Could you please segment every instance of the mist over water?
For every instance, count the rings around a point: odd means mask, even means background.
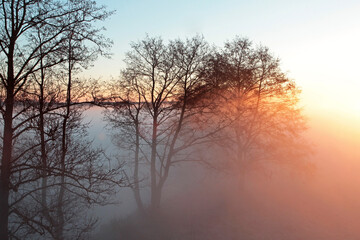
[[[278,165],[274,164],[269,167],[248,171],[244,176],[234,171],[219,171],[203,165],[192,163],[181,164],[174,168],[170,178],[165,186],[160,219],[146,219],[136,214],[136,206],[132,191],[126,188],[121,188],[117,195],[120,203],[112,206],[97,208],[94,212],[101,220],[93,239],[154,239],[343,239],[359,239],[360,233],[358,226],[360,219],[360,179],[359,175],[360,165],[359,133],[346,130],[339,121],[325,124],[323,118],[310,116],[309,129],[306,134],[306,138],[313,146],[313,154],[309,156],[314,168],[300,169],[295,165]],[[90,120],[90,134],[96,142],[106,148],[109,154],[113,154],[116,148],[111,142],[109,130],[105,130],[105,123],[102,117],[100,108],[92,108],[85,113],[85,121]],[[148,199],[144,190],[144,199]],[[217,151],[215,156],[222,156]],[[212,148],[205,151],[211,152]]]

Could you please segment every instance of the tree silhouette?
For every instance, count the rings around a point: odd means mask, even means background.
[[[301,135],[306,126],[297,103],[299,91],[295,84],[281,71],[278,59],[273,57],[266,47],[254,47],[248,39],[236,38],[232,41],[226,43],[223,49],[211,49],[202,37],[196,37],[185,41],[177,40],[165,44],[161,38],[147,38],[131,45],[132,49],[126,56],[126,67],[119,82],[111,86],[113,101],[107,112],[107,119],[115,133],[113,137],[120,148],[130,150],[129,156],[134,165],[133,173],[134,193],[139,209],[143,212],[146,204],[142,202],[139,182],[150,180],[151,195],[150,210],[155,212],[159,209],[164,186],[174,165],[181,162],[199,162],[208,164],[212,167],[220,167],[227,166],[241,174],[259,165],[255,163],[273,160],[306,165],[303,159],[299,161],[305,153]],[[209,156],[211,150],[207,150],[207,154],[199,154],[203,149],[215,149],[226,155],[216,157],[216,152]],[[146,171],[146,164],[150,167],[148,175]]]
[[[300,92],[293,81],[288,78],[280,69],[280,61],[271,54],[268,48],[262,46],[256,47],[247,39],[238,37],[231,41],[227,42],[222,50],[213,57],[208,75],[209,86],[217,90],[213,93],[219,103],[216,111],[221,115],[227,117],[231,123],[219,133],[217,143],[221,149],[226,151],[228,163],[240,173],[244,173],[252,168],[259,167],[259,162],[278,161],[285,163],[307,165],[303,158],[308,147],[303,141],[301,134],[306,127],[304,118],[301,113],[301,109],[298,105],[298,96]]]
[[[209,124],[210,103],[204,104],[196,100],[202,93],[202,89],[206,83],[203,77],[211,49],[202,37],[194,37],[185,41],[179,40],[170,41],[168,44],[164,44],[162,39],[148,37],[143,40],[131,45],[133,50],[127,53],[126,62],[127,66],[117,87],[111,87],[118,91],[111,94],[117,97],[117,103],[112,106],[113,111],[107,111],[107,118],[111,126],[118,131],[116,142],[123,144],[123,139],[130,139],[127,148],[133,151],[134,166],[133,179],[135,183],[134,188],[135,198],[141,210],[145,204],[141,202],[139,190],[139,163],[141,159],[150,165],[149,174],[142,177],[143,180],[149,175],[151,194],[150,212],[156,213],[159,209],[164,186],[168,178],[172,166],[178,163],[188,161],[200,161],[190,152],[195,151],[194,147],[208,140],[209,136],[219,130],[220,126],[211,126]],[[196,127],[207,124],[210,126],[206,130]],[[125,92],[118,89],[126,89]]]
[[[85,206],[93,203],[106,204],[105,197],[114,192],[114,187],[122,182],[118,166],[107,165],[99,150],[92,149],[89,141],[85,139],[86,129],[81,122],[81,108],[75,107],[90,88],[84,88],[84,82],[72,78],[79,66],[86,67],[100,54],[107,55],[106,48],[112,43],[101,35],[101,30],[92,26],[94,22],[104,20],[110,13],[92,1],[81,0],[77,1],[22,1],[13,0],[1,2],[1,45],[1,109],[3,125],[3,136],[0,184],[0,238],[28,236],[28,234],[35,233],[59,239],[78,237],[89,228],[81,228],[79,222],[74,219]],[[69,232],[65,232],[65,228],[74,230],[72,237]],[[78,213],[71,210],[74,206],[78,207]]]

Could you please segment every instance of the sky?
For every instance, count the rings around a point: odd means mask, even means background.
[[[93,78],[107,79],[119,77],[120,70],[124,67],[123,61],[125,52],[129,51],[131,42],[143,39],[146,35],[153,36],[160,36],[164,39],[185,38],[200,34],[211,44],[221,46],[226,41],[232,39],[236,36],[247,37],[255,43],[269,47],[272,53],[281,59],[282,70],[302,88],[301,103],[305,111],[313,117],[330,118],[340,123],[344,129],[351,125],[350,132],[356,128],[360,135],[360,111],[360,72],[358,68],[360,52],[360,1],[356,0],[270,0],[255,1],[232,0],[184,0],[180,1],[168,0],[98,0],[98,5],[105,5],[110,10],[115,10],[114,14],[103,23],[106,28],[105,35],[114,41],[112,49],[113,55],[111,59],[99,58],[93,68],[85,72]]]

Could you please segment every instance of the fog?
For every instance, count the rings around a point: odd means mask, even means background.
[[[160,215],[156,219],[140,217],[136,213],[136,205],[131,190],[122,187],[117,195],[119,203],[111,206],[95,208],[94,212],[100,219],[99,225],[94,234],[94,239],[286,239],[359,239],[360,233],[358,226],[360,219],[360,174],[359,176],[360,164],[359,132],[347,126],[347,120],[329,121],[329,116],[314,114],[309,116],[309,128],[306,133],[306,138],[312,146],[312,154],[308,157],[313,166],[305,169],[291,164],[284,165],[274,164],[264,169],[252,170],[243,175],[238,174],[234,170],[223,171],[199,164],[189,163],[178,165],[173,171],[169,180],[165,186]],[[90,122],[90,132],[96,143],[106,148],[109,154],[116,152],[116,148],[112,143],[99,108],[92,108],[85,113],[85,120]],[[221,156],[218,151],[215,156]]]

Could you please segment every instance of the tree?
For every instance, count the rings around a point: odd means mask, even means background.
[[[141,127],[145,120],[142,112],[145,104],[142,100],[141,94],[137,84],[130,84],[125,80],[120,80],[119,82],[115,82],[109,86],[111,86],[110,98],[111,104],[106,106],[105,117],[112,129],[116,131],[112,135],[115,145],[126,151],[130,158],[128,165],[129,168],[133,167],[133,172],[130,174],[131,178],[128,177],[128,183],[133,191],[135,200],[139,211],[143,214],[146,212],[142,199],[140,189],[141,179],[140,174],[141,152],[142,148],[141,146],[142,142]],[[123,155],[119,157],[126,158],[123,153]]]
[[[38,70],[39,58],[39,48],[46,43],[51,42],[59,36],[62,31],[57,31],[44,41],[41,45],[31,49],[19,47],[19,43],[23,42],[27,45],[26,39],[30,31],[36,26],[43,24],[45,20],[58,20],[55,15],[48,14],[54,9],[45,8],[45,4],[35,1],[2,1],[2,5],[1,18],[2,22],[1,35],[1,54],[3,59],[3,68],[4,72],[0,75],[4,92],[4,99],[2,103],[2,109],[4,124],[2,157],[0,187],[0,238],[7,239],[9,204],[8,202],[10,187],[11,167],[13,158],[12,153],[13,147],[14,131],[18,128],[13,126],[14,118],[13,114],[16,109],[14,109],[17,96],[27,82],[29,75]]]
[[[80,158],[77,162],[80,167],[84,167],[84,174],[94,174],[80,179],[76,179],[75,168],[68,160],[64,160],[69,154],[66,148],[70,143],[65,139],[70,139],[79,120],[79,113],[72,111],[73,99],[70,94],[74,84],[71,79],[74,62],[79,63],[84,66],[89,64],[98,53],[103,53],[104,47],[108,45],[108,41],[98,34],[101,29],[92,28],[92,24],[96,21],[105,19],[110,13],[105,11],[103,7],[97,7],[95,2],[83,0],[73,1],[40,1],[28,0],[24,1],[10,0],[1,2],[1,14],[0,18],[2,22],[0,31],[1,39],[0,44],[1,50],[0,55],[2,72],[0,73],[2,91],[1,108],[4,123],[0,183],[0,239],[8,239],[8,221],[11,214],[16,215],[31,227],[35,229],[34,224],[43,229],[42,222],[37,220],[37,214],[32,217],[20,211],[19,203],[37,192],[42,191],[42,210],[46,209],[46,192],[51,187],[47,182],[50,175],[56,178],[60,177],[62,184],[54,184],[64,190],[65,175],[70,173],[73,180],[78,182],[80,187],[83,180],[98,182],[101,176],[90,172],[94,170],[93,162],[89,159]],[[59,69],[60,65],[68,63],[69,68],[65,102],[61,103],[61,98],[56,99],[61,92],[53,92],[47,100],[44,93],[50,93],[51,89],[44,90],[51,74],[45,74]],[[59,147],[59,142],[53,139],[60,129],[56,119],[54,124],[46,122],[45,118],[50,119],[55,116],[63,116],[62,129],[62,141],[61,162],[56,160],[50,172],[51,162],[48,162],[47,144],[52,143]],[[40,135],[40,143],[32,144],[26,139],[33,136],[35,127],[39,129]],[[37,165],[35,153],[40,146],[41,151],[41,166]],[[33,184],[33,188],[28,191],[18,191],[19,186]],[[93,44],[94,48],[83,45],[84,40]],[[42,187],[37,187],[36,182],[42,178]],[[9,197],[12,190],[14,194],[13,201],[9,202]],[[58,214],[61,228],[61,207]],[[14,156],[15,147],[20,151]],[[57,238],[62,238],[59,229]],[[66,111],[61,113],[61,109],[65,107]],[[59,194],[60,204],[61,200],[63,194]],[[32,89],[33,83],[38,87]],[[109,171],[110,176],[115,171]],[[34,124],[38,120],[39,125]],[[41,174],[37,173],[41,168]],[[93,185],[99,187],[98,183]]]
[[[159,210],[164,185],[168,179],[171,167],[180,162],[189,161],[195,161],[194,156],[190,158],[192,149],[198,144],[206,141],[207,137],[215,132],[211,130],[203,131],[196,129],[194,120],[197,115],[203,115],[197,124],[206,124],[207,119],[204,109],[209,109],[209,105],[197,104],[196,99],[201,93],[202,86],[206,83],[203,78],[203,74],[211,50],[202,37],[196,37],[183,41],[179,40],[171,41],[166,46],[161,38],[147,38],[131,45],[133,50],[127,53],[126,62],[127,66],[122,75],[122,79],[119,84],[126,92],[113,93],[120,101],[115,104],[114,110],[107,115],[110,125],[115,129],[121,129],[117,135],[134,136],[129,143],[131,148],[134,152],[134,162],[135,198],[137,202],[141,202],[138,183],[139,179],[138,174],[139,168],[140,154],[150,166],[149,170],[151,194],[150,212],[155,213]],[[143,208],[144,203],[140,203],[138,208]]]
[[[304,152],[301,135],[305,127],[305,123],[297,104],[299,90],[294,83],[281,71],[278,59],[274,58],[266,47],[254,47],[249,40],[238,38],[225,44],[223,49],[210,49],[204,39],[197,37],[185,41],[177,40],[165,44],[160,38],[147,38],[131,45],[132,49],[126,56],[126,66],[119,84],[119,88],[112,87],[115,102],[107,113],[107,118],[111,126],[118,131],[114,136],[117,142],[124,143],[124,139],[128,139],[127,148],[134,152],[130,157],[134,162],[133,181],[135,179],[134,192],[139,208],[143,208],[139,184],[139,166],[142,159],[150,165],[149,175],[145,175],[140,179],[150,178],[151,198],[150,208],[154,213],[159,208],[164,185],[169,176],[172,166],[181,162],[200,162],[210,164],[217,167],[231,164],[232,168],[241,174],[258,165],[254,163],[270,160],[284,160],[283,156],[287,155],[286,163],[304,161],[297,161]],[[200,155],[198,150],[210,145],[226,155],[216,159],[212,156]]]
[[[175,61],[175,57],[171,51],[164,45],[161,39],[151,38],[147,38],[141,42],[132,44],[133,52],[128,52],[126,61],[129,66],[124,73],[128,85],[136,85],[133,89],[138,92],[135,96],[141,97],[140,101],[135,99],[138,103],[143,102],[144,106],[143,108],[146,114],[146,121],[151,121],[150,128],[144,128],[145,132],[150,133],[142,136],[143,140],[148,144],[150,156],[143,155],[150,164],[151,204],[151,208],[157,208],[157,199],[159,195],[158,184],[158,171],[157,166],[163,169],[162,159],[159,159],[160,136],[166,131],[165,125],[172,114],[171,104],[170,102],[174,97],[176,86],[179,81],[177,72],[174,66]],[[130,103],[134,99],[129,99]],[[135,131],[139,128],[135,127]],[[139,148],[138,144],[135,148]],[[134,118],[136,126],[136,120]]]
[[[226,42],[224,48],[214,56],[210,62],[211,67],[208,73],[208,84],[217,91],[213,93],[219,102],[217,112],[231,120],[231,124],[227,127],[216,137],[221,140],[216,141],[221,149],[226,152],[226,158],[237,172],[244,174],[252,168],[259,168],[259,162],[280,161],[289,164],[297,163],[303,166],[307,165],[303,158],[306,153],[307,146],[302,140],[301,134],[305,128],[305,122],[298,104],[298,95],[300,91],[296,86],[280,69],[280,61],[271,54],[268,48],[262,46],[256,47],[247,39],[237,37],[232,41]]]

